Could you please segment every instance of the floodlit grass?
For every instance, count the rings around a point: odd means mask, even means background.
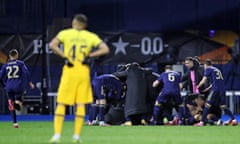
[[[203,127],[185,126],[133,126],[129,127],[117,126],[109,126],[105,127],[93,126],[84,126],[81,136],[84,144],[231,144],[235,144],[240,143],[240,126],[207,126]],[[14,129],[11,122],[0,122],[0,144],[47,144],[49,140],[53,134],[53,122],[20,122],[20,129]],[[73,130],[73,122],[65,122],[64,124],[62,138],[60,143],[67,144],[71,143],[72,134]]]

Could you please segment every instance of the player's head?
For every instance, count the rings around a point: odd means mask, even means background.
[[[200,62],[200,58],[197,56],[192,57],[197,61]]]
[[[201,64],[200,59],[198,56],[195,56],[193,57],[196,63],[200,65]]]
[[[203,105],[204,107],[205,101],[205,96],[201,94],[199,94],[194,100],[197,105],[202,107]]]
[[[11,49],[9,52],[9,56],[10,60],[18,59],[18,55],[19,57],[18,52],[16,49]]]
[[[190,57],[186,57],[185,60],[184,65],[185,63],[185,66],[189,69],[193,68],[194,64],[194,58]]]
[[[173,70],[172,65],[166,65],[165,67],[165,71],[169,71]]]
[[[84,29],[87,27],[88,20],[87,17],[83,14],[79,14],[75,15],[72,21],[72,27],[79,30]]]
[[[212,60],[210,59],[206,59],[204,63],[204,68],[206,68],[210,66],[212,66]]]

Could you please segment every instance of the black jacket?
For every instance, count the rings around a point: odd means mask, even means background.
[[[193,88],[191,78],[190,71],[193,70],[195,74],[196,85],[198,85],[201,80],[202,79],[204,74],[204,70],[202,66],[201,66],[197,63],[195,61],[194,66],[192,69],[188,70],[186,74],[184,74],[184,76],[182,78],[183,88],[187,88],[186,89],[189,93],[193,93]],[[202,87],[198,90],[200,91],[204,89],[204,87]]]
[[[127,90],[125,104],[125,117],[131,116],[132,115],[143,114],[147,113],[148,109],[147,98],[147,89],[146,74],[144,69],[139,66],[135,65],[131,65],[127,70],[121,72],[117,72],[113,74],[118,77],[122,80],[126,80]]]

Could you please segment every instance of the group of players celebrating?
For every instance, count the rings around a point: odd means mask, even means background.
[[[187,57],[184,62],[187,69],[187,71],[183,76],[178,72],[174,71],[171,65],[165,65],[165,71],[159,75],[148,68],[142,68],[139,64],[134,62],[129,64],[119,66],[116,72],[109,74],[103,74],[92,79],[92,85],[94,100],[90,107],[88,125],[94,125],[98,124],[102,126],[113,124],[132,125],[146,124],[157,125],[190,125],[203,126],[207,124],[216,125],[238,125],[238,122],[231,111],[226,106],[225,100],[226,101],[224,85],[224,80],[221,72],[218,68],[213,66],[211,59],[206,59],[203,65],[201,65],[197,57]],[[20,72],[25,73],[23,84],[18,84],[24,87],[28,84],[33,88],[35,88],[29,77],[29,73],[25,65],[21,61],[17,60],[18,56],[18,51],[14,49],[9,52],[10,61],[7,64],[3,66],[0,75],[1,79],[6,80],[6,82],[3,81],[9,96],[9,109],[11,112],[13,119],[14,127],[18,127],[15,111],[13,107],[17,108],[21,100],[18,100],[24,91],[25,89],[20,87],[16,92],[12,90],[13,82],[15,83],[15,81],[8,80],[4,77],[18,77]],[[221,121],[222,112],[229,116],[229,120],[225,122]],[[181,95],[183,88],[188,92],[185,96]],[[15,93],[19,94],[19,97],[15,98]],[[173,113],[173,107],[177,113]]]
[[[187,69],[185,74],[183,76],[178,72],[173,70],[171,65],[165,65],[165,71],[159,75],[150,69],[141,67],[140,65],[134,62],[129,64],[123,65],[114,73],[101,75],[93,79],[92,83],[94,98],[94,102],[91,106],[89,112],[89,118],[88,125],[94,125],[98,124],[102,126],[113,124],[132,125],[146,124],[151,125],[188,125],[203,126],[208,124],[213,125],[238,125],[238,122],[231,111],[226,106],[226,100],[224,84],[224,80],[221,71],[216,67],[212,65],[212,61],[210,59],[206,59],[203,65],[201,65],[198,57],[186,57],[184,63]],[[122,113],[109,112],[112,107],[118,107],[118,110],[122,108]],[[229,116],[229,120],[223,122],[221,118],[223,113]],[[187,92],[184,96],[180,94],[183,89]],[[174,108],[177,113],[172,113]]]

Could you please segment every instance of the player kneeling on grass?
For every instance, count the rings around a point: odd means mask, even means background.
[[[30,79],[29,72],[26,66],[23,61],[18,60],[19,55],[17,50],[15,49],[13,49],[9,51],[9,61],[5,64],[3,66],[1,70],[0,77],[4,84],[8,97],[9,110],[10,110],[12,117],[14,128],[18,128],[18,125],[16,115],[16,111],[14,110],[20,110],[20,109],[22,106],[22,97],[28,85],[29,85],[33,90],[34,86]]]

